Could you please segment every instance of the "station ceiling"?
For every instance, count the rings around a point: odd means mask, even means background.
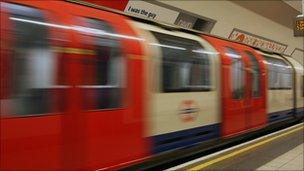
[[[283,1],[295,9],[303,14],[303,10],[304,12],[303,7],[304,1],[298,0],[283,0]]]
[[[259,1],[255,0],[251,1],[237,0],[231,0],[231,2],[235,3],[254,12],[280,24],[290,28],[293,29],[293,24],[294,20],[297,16],[301,14],[302,2],[301,0],[292,0],[294,1],[289,0],[279,1],[267,0]]]

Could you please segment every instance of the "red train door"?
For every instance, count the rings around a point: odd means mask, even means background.
[[[246,85],[246,71],[245,73],[246,64],[244,59],[241,55],[239,51],[233,46],[223,46],[222,63],[222,91],[223,95],[222,100],[222,114],[223,118],[222,122],[222,132],[225,137],[231,135],[236,134],[245,130],[247,126],[247,119],[248,117],[246,111],[246,99],[245,95]]]
[[[207,36],[203,37],[210,42],[220,52],[221,60],[221,88],[222,98],[221,102],[222,108],[222,136],[231,136],[265,125],[266,121],[266,97],[265,74],[265,68],[262,57],[257,54],[254,50],[246,46]]]
[[[223,84],[223,90],[224,94],[223,101],[223,135],[228,136],[264,126],[266,122],[266,102],[265,71],[264,65],[262,59],[252,50],[243,45],[233,44],[233,46],[224,47],[225,55],[224,59],[227,63],[222,64]]]
[[[69,106],[68,99],[70,87],[68,82],[64,83],[58,80],[60,76],[63,79],[69,78],[64,71],[59,71],[59,64],[68,66],[64,59],[68,56],[56,50],[55,46],[67,46],[70,34],[64,26],[65,24],[63,20],[67,16],[60,13],[64,7],[53,5],[56,3],[41,3],[38,1],[18,1],[16,2],[1,2],[1,55],[0,59],[1,67],[1,74],[0,78],[1,86],[0,105],[1,129],[0,170],[33,170],[37,169],[46,170],[61,170],[62,124],[62,116],[66,114]]]
[[[266,86],[265,82],[266,78],[265,67],[262,58],[250,48],[243,46],[241,50],[243,56],[247,64],[246,68],[245,101],[245,107],[247,122],[247,129],[251,129],[258,128],[265,125],[267,117],[266,116]]]
[[[79,54],[75,54],[79,80],[78,78],[76,85],[78,98],[82,100],[77,110],[81,111],[81,121],[83,139],[81,139],[83,147],[79,149],[71,147],[71,150],[82,150],[85,159],[84,167],[89,170],[102,169],[120,166],[131,163],[145,157],[148,153],[146,145],[146,140],[144,136],[144,86],[142,78],[144,78],[143,59],[143,55],[140,46],[140,41],[135,34],[126,21],[124,17],[106,12],[73,4],[68,4],[68,10],[73,16],[73,26],[75,41],[73,46]],[[76,161],[66,162],[71,168]],[[70,133],[74,133],[71,128]]]

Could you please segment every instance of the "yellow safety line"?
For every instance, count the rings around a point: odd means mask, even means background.
[[[195,171],[200,170],[213,164],[224,160],[228,158],[232,157],[247,151],[259,146],[260,146],[274,140],[290,134],[297,131],[301,129],[303,129],[304,126],[302,126],[300,127],[295,129],[284,133],[279,135],[265,140],[247,147],[245,148],[243,148],[237,151],[235,151],[226,155],[220,157],[201,164],[193,167],[187,170],[190,171]]]

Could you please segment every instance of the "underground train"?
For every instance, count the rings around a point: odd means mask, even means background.
[[[103,170],[121,168],[173,150],[190,147],[211,139],[224,139],[241,135],[290,118],[303,118],[304,101],[303,84],[303,66],[294,59],[277,54],[258,50],[248,46],[210,35],[172,28],[165,25],[146,22],[109,11],[97,9],[65,1],[11,1],[1,2],[1,92],[0,96],[1,108],[1,161],[0,170]]]

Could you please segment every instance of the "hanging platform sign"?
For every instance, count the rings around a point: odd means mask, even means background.
[[[294,22],[294,36],[304,36],[304,16],[300,16],[302,17],[297,17]]]
[[[228,39],[232,40],[249,45],[255,47],[265,50],[278,53],[284,53],[287,47],[287,45],[271,40],[248,32],[237,29],[233,29],[233,30],[229,36]]]

